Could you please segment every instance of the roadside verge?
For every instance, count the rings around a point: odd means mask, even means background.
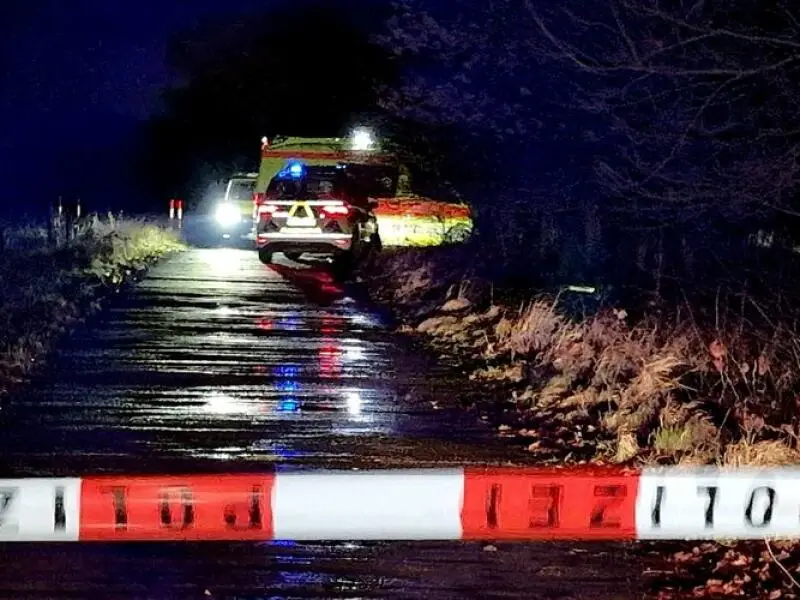
[[[118,290],[123,283],[139,274],[155,261],[184,247],[177,234],[156,224],[134,219],[117,219],[110,215],[103,219],[91,216],[78,226],[71,240],[57,244],[50,242],[47,228],[34,226],[8,229],[4,233],[3,251],[0,255],[0,342],[0,397],[4,396],[14,387],[28,380],[44,362],[45,357],[59,339],[73,327],[98,309],[103,296]]]
[[[467,245],[430,248],[388,249],[361,273],[373,300],[391,309],[400,325],[399,330],[421,340],[442,359],[454,363],[463,374],[465,383],[486,389],[480,417],[492,424],[499,436],[509,438],[535,455],[541,464],[612,464],[638,466],[671,465],[717,465],[726,467],[792,465],[800,464],[800,423],[797,416],[799,382],[796,319],[776,306],[767,311],[769,318],[758,319],[759,306],[744,307],[744,300],[732,311],[718,303],[711,309],[689,303],[669,313],[603,305],[578,317],[562,296],[502,290],[480,276],[484,258]],[[642,545],[642,551],[651,551],[665,559],[664,570],[647,575],[662,598],[698,597],[794,598],[800,587],[791,574],[800,571],[800,545],[790,542],[719,542]]]

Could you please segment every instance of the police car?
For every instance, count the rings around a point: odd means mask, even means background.
[[[267,265],[272,261],[275,253],[282,253],[291,260],[296,260],[306,253],[327,255],[335,260],[350,263],[362,258],[371,251],[379,250],[381,245],[377,220],[373,211],[376,202],[369,197],[377,177],[383,188],[394,189],[398,178],[392,176],[392,170],[381,166],[350,164],[338,164],[334,166],[312,166],[299,161],[292,161],[272,179],[264,193],[256,201],[256,244],[260,260]]]

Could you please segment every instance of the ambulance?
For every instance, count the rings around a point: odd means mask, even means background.
[[[256,185],[253,217],[257,249],[261,261],[268,265],[277,252],[295,261],[305,254],[324,255],[336,261],[352,263],[381,248],[381,240],[375,210],[379,196],[395,196],[398,183],[399,166],[389,157],[375,150],[369,132],[357,131],[351,141],[338,138],[286,138],[262,141],[262,159]]]
[[[256,247],[262,262],[270,263],[277,252],[295,261],[305,254],[325,255],[336,261],[355,262],[387,245],[430,245],[445,242],[445,231],[471,231],[471,217],[467,206],[434,201],[411,194],[408,173],[393,155],[383,152],[369,130],[357,128],[349,138],[262,138],[260,169],[256,178],[252,216]]]

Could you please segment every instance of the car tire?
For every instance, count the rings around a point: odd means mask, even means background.
[[[370,244],[363,239],[360,226],[357,226],[353,234],[351,245],[349,252],[351,256],[351,263],[354,264],[359,261],[368,249]]]
[[[264,248],[260,248],[258,251],[259,259],[263,264],[267,265],[271,264],[272,260],[273,253],[271,250]]]
[[[375,254],[381,252],[383,248],[381,238],[379,234],[380,233],[376,233],[371,236],[370,249],[371,253]]]
[[[287,252],[283,254],[285,255],[285,257],[290,260],[298,263],[303,254],[302,252]]]

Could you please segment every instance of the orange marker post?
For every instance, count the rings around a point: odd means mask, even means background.
[[[638,485],[638,473],[627,473],[621,470],[594,470],[559,472],[555,470],[536,469],[490,470],[466,469],[465,474],[465,488],[461,515],[463,539],[502,540],[602,539],[615,540],[636,539],[635,507]]]
[[[271,499],[275,476],[271,474],[250,475],[214,475],[122,477],[108,476],[83,478],[81,484],[80,521],[79,539],[83,541],[212,540],[270,540],[273,534]]]

